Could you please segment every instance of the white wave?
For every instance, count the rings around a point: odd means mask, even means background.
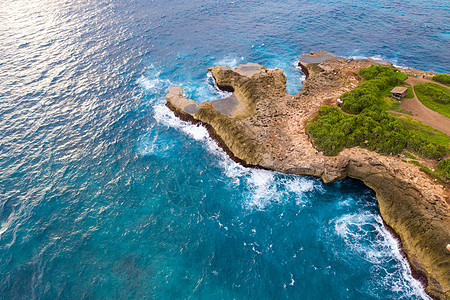
[[[217,85],[211,73],[209,71],[206,75],[206,79],[205,86],[207,86],[210,93],[217,97],[214,99],[220,99],[229,97],[233,94],[232,93],[225,91],[220,90]]]
[[[371,240],[367,236],[371,234],[367,229],[367,227],[373,226],[374,230],[380,233],[381,229],[379,224],[376,219],[376,216],[368,212],[344,215],[337,220],[335,224],[335,229],[338,235],[343,238],[348,247],[357,252],[365,259],[375,264],[385,255],[377,249],[375,248],[381,245],[375,244],[376,245],[364,243]]]
[[[160,137],[158,131],[152,127],[149,131],[144,137],[139,140],[138,152],[142,155],[152,155],[165,156],[169,155],[170,151],[174,149],[177,143],[173,139],[163,138]]]
[[[309,202],[308,197],[311,191],[315,190],[321,186],[316,184],[315,183],[314,179],[301,176],[295,176],[293,175],[280,179],[277,172],[264,170],[256,170],[252,169],[249,173],[245,174],[245,183],[250,192],[247,198],[245,205],[247,208],[252,209],[262,210],[273,204],[296,200],[295,203],[300,206],[304,206]]]
[[[351,55],[353,56],[349,56],[349,58],[356,59],[370,59],[375,61],[379,61],[390,62],[394,67],[404,69],[411,69],[413,68],[403,65],[399,64],[397,59],[393,58],[389,58],[381,56],[382,55],[369,56]]]
[[[0,237],[1,239],[1,235],[8,230],[12,222],[12,218],[7,218],[9,219],[5,222],[2,222],[0,226]]]
[[[299,62],[300,61],[296,60],[292,62],[292,64],[297,71],[302,73],[302,75],[300,77],[300,81],[304,81],[306,79],[306,75],[304,74],[302,69],[299,65]]]
[[[321,185],[316,185],[314,180],[310,178],[299,176],[295,176],[292,178],[290,178],[284,182],[284,187],[286,188],[286,192],[294,194],[296,199],[296,204],[300,206],[305,206],[309,202],[307,197],[308,193],[319,188],[322,188]]]
[[[172,111],[162,103],[159,103],[154,106],[154,117],[158,123],[166,126],[174,128],[180,131],[194,139],[199,141],[204,140],[209,136],[207,130],[203,126],[199,126],[183,121],[176,117]]]
[[[233,68],[237,67],[239,64],[243,64],[244,62],[244,57],[240,57],[240,58],[228,56],[216,61],[215,65],[226,66]]]
[[[200,141],[207,151],[208,151],[216,156],[220,167],[224,170],[225,175],[231,179],[234,184],[239,184],[241,180],[240,180],[244,175],[249,174],[250,170],[243,167],[239,164],[230,159],[228,155],[224,152],[210,136],[205,127],[192,124],[192,123],[183,121],[176,117],[171,110],[164,105],[164,101],[161,101],[154,106],[154,117],[159,124],[176,129],[177,131],[197,141]]]
[[[267,205],[272,202],[279,202],[281,194],[277,193],[277,188],[275,184],[275,172],[264,170],[252,170],[251,175],[247,177],[246,181],[248,186],[250,190],[249,200],[246,204],[251,208],[262,209],[266,208]]]
[[[294,176],[294,177],[286,182],[285,185],[287,191],[300,195],[306,192],[310,192],[311,191],[315,188],[314,181],[311,179],[307,179],[306,177]]]
[[[374,215],[368,212],[352,214],[342,216],[335,221],[335,231],[345,242],[348,248],[359,254],[363,258],[373,264],[371,272],[377,274],[377,278],[372,280],[367,286],[368,292],[376,294],[373,290],[374,286],[380,286],[387,285],[395,291],[407,292],[404,298],[408,299],[419,297],[423,299],[430,299],[426,294],[420,283],[412,277],[408,262],[402,257],[397,241],[385,230],[380,216]],[[381,266],[383,262],[395,262],[394,268],[385,269]],[[374,241],[373,235],[377,237]],[[379,278],[380,274],[382,278]]]
[[[151,74],[148,76],[141,76],[137,81],[138,84],[147,91],[151,92],[152,93],[159,93],[164,90],[168,88],[171,84],[170,80],[166,79],[159,78],[160,72],[156,72],[156,73]]]
[[[142,88],[151,93],[156,94],[163,92],[165,92],[166,89],[172,85],[171,81],[167,79],[161,78],[161,71],[152,64],[147,71],[145,77],[143,74],[138,80],[137,78],[137,82]]]

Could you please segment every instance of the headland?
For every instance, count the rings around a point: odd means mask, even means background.
[[[182,88],[171,86],[166,97],[168,107],[180,118],[205,125],[211,134],[232,158],[246,166],[258,167],[285,173],[321,177],[325,183],[349,177],[361,180],[376,192],[381,215],[388,228],[392,229],[401,241],[403,250],[409,262],[414,276],[422,281],[428,294],[435,299],[450,299],[450,250],[446,249],[450,241],[450,196],[449,187],[435,181],[417,167],[396,156],[386,156],[359,147],[347,148],[335,156],[325,156],[314,147],[307,133],[307,122],[323,105],[334,105],[342,94],[357,87],[361,80],[357,74],[358,70],[376,64],[390,65],[389,63],[367,59],[350,59],[337,57],[328,52],[315,52],[302,56],[299,63],[307,77],[300,92],[293,96],[286,92],[286,78],[282,69],[268,69],[261,65],[250,63],[233,68],[225,66],[217,66],[209,69],[219,89],[233,92],[230,97],[199,104],[183,96]]]

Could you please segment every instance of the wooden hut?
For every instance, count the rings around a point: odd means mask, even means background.
[[[392,97],[398,100],[400,100],[400,98],[405,97],[408,90],[408,88],[406,87],[396,87],[390,91]]]

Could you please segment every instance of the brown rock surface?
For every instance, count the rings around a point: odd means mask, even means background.
[[[183,97],[181,88],[171,87],[166,97],[169,107],[181,118],[204,123],[211,133],[232,156],[247,165],[254,165],[284,173],[317,176],[328,182],[341,179],[347,176],[361,180],[376,192],[381,214],[386,224],[393,228],[400,238],[405,252],[413,270],[423,275],[427,285],[426,290],[431,296],[441,299],[450,299],[450,251],[446,249],[450,241],[450,213],[448,188],[436,183],[415,166],[402,162],[400,158],[385,156],[359,148],[344,149],[338,156],[329,157],[316,152],[305,131],[305,121],[310,117],[323,105],[334,105],[339,96],[359,85],[359,78],[354,72],[378,62],[366,59],[351,59],[337,58],[326,52],[308,54],[307,62],[299,61],[308,77],[303,83],[303,90],[294,96],[286,93],[286,78],[281,69],[269,69],[256,64],[247,64],[234,68],[218,66],[209,69],[220,88],[233,92],[229,105],[224,102],[205,102],[198,105],[193,101]],[[326,59],[320,58],[324,54]]]

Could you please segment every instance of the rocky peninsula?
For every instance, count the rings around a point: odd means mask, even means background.
[[[403,250],[411,266],[413,275],[424,283],[426,291],[431,297],[438,299],[450,299],[450,251],[447,247],[450,242],[450,196],[449,187],[436,182],[417,167],[394,156],[385,156],[360,148],[345,149],[336,156],[325,156],[314,148],[306,131],[306,121],[325,105],[335,105],[338,98],[344,93],[356,87],[361,82],[356,71],[374,64],[389,64],[368,59],[354,59],[340,58],[324,51],[302,55],[299,63],[307,77],[303,84],[303,90],[295,95],[286,93],[286,78],[281,68],[269,69],[257,64],[250,63],[233,68],[225,66],[217,66],[209,69],[220,89],[232,92],[231,97],[199,104],[183,96],[182,88],[171,86],[166,97],[168,107],[180,118],[205,125],[211,134],[232,158],[247,166],[255,166],[289,174],[307,175],[321,177],[325,183],[349,177],[361,180],[376,192],[381,214],[388,228],[393,229],[401,241]]]

